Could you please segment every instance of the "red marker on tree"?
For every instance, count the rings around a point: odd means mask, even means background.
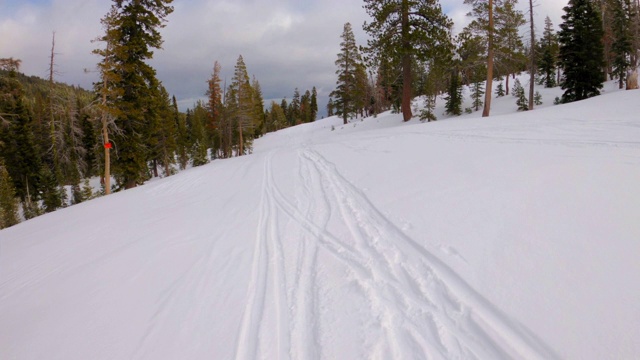
[[[112,144],[109,142],[104,144],[105,149],[110,149],[112,148]]]

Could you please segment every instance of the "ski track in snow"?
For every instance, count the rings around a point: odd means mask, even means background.
[[[374,344],[367,344],[367,358],[463,358],[490,359],[509,358],[550,359],[558,357],[533,335],[501,313],[440,260],[408,237],[390,221],[322,155],[307,146],[297,151],[298,174],[302,184],[295,190],[295,201],[289,201],[276,184],[272,170],[272,161],[277,151],[271,151],[265,156],[258,231],[253,256],[253,265],[242,323],[236,346],[236,359],[276,358],[313,359],[322,357],[320,333],[328,337],[327,331],[320,331],[321,314],[314,299],[323,295],[316,282],[318,248],[330,254],[348,269],[368,302],[368,312],[383,334]],[[348,236],[340,238],[328,228],[329,219],[338,216],[348,230]],[[297,250],[285,254],[279,235],[283,225],[287,225],[287,241],[298,240],[297,247],[289,243],[284,248]]]

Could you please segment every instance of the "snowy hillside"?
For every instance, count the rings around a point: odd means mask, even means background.
[[[551,106],[559,88],[543,93],[544,108],[516,114],[514,97],[495,98],[492,118],[479,118],[479,113],[428,123],[402,123],[401,116],[387,113],[343,126],[340,119],[330,118],[267,135],[256,142],[254,155],[217,161],[150,184],[51,213],[0,232],[0,359],[508,359],[640,359],[640,147],[640,91],[615,92],[609,82],[605,95],[569,105]]]

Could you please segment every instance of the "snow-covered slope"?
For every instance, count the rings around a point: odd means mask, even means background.
[[[214,162],[129,191],[83,203],[0,231],[0,359],[328,359],[515,358],[628,359],[640,357],[640,220],[640,91],[612,92],[587,101],[552,107],[553,88],[541,109],[516,115],[513,97],[494,99],[494,117],[479,119],[479,113],[432,123],[402,122],[400,116],[388,113],[344,126],[339,119],[330,118],[267,135],[256,142],[254,155]]]

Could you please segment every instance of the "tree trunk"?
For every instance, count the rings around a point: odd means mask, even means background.
[[[127,181],[125,185],[125,189],[130,189],[136,187],[136,185],[137,185],[135,180],[130,180],[128,181]]]
[[[488,44],[487,74],[486,89],[485,96],[485,100],[483,112],[482,116],[487,118],[490,114],[490,112],[492,93],[493,65],[493,29],[494,25],[493,16],[493,0],[489,0],[488,3],[489,21]]]
[[[103,145],[105,149],[105,160],[104,177],[104,181],[105,195],[109,195],[111,192],[111,188],[110,161],[110,154],[108,130],[107,117],[106,113],[107,99],[107,90],[108,88],[106,76],[103,76],[103,84],[104,90],[102,96],[102,103],[103,107],[102,112],[102,125]]]
[[[164,172],[165,170],[165,177],[167,177],[171,175],[171,170],[170,166],[169,161],[165,161]]]
[[[637,70],[633,70],[629,76],[627,78],[627,90],[639,89],[638,88],[638,74]]]
[[[533,11],[533,0],[529,0],[530,14],[530,20],[531,42],[530,76],[529,97],[529,102],[528,106],[529,110],[533,110],[534,106],[534,96],[535,74],[535,35]]]
[[[239,135],[239,152],[238,156],[240,156],[244,155],[243,138],[242,124],[240,120],[238,123]]]
[[[506,90],[506,95],[509,95],[509,80],[510,74],[507,74],[506,79],[506,87],[505,92]]]
[[[411,56],[410,58],[411,45],[409,41],[409,9],[407,0],[402,0],[402,49],[403,53],[402,58],[403,84],[402,107],[403,117],[403,121],[408,121],[412,119],[411,100]]]

